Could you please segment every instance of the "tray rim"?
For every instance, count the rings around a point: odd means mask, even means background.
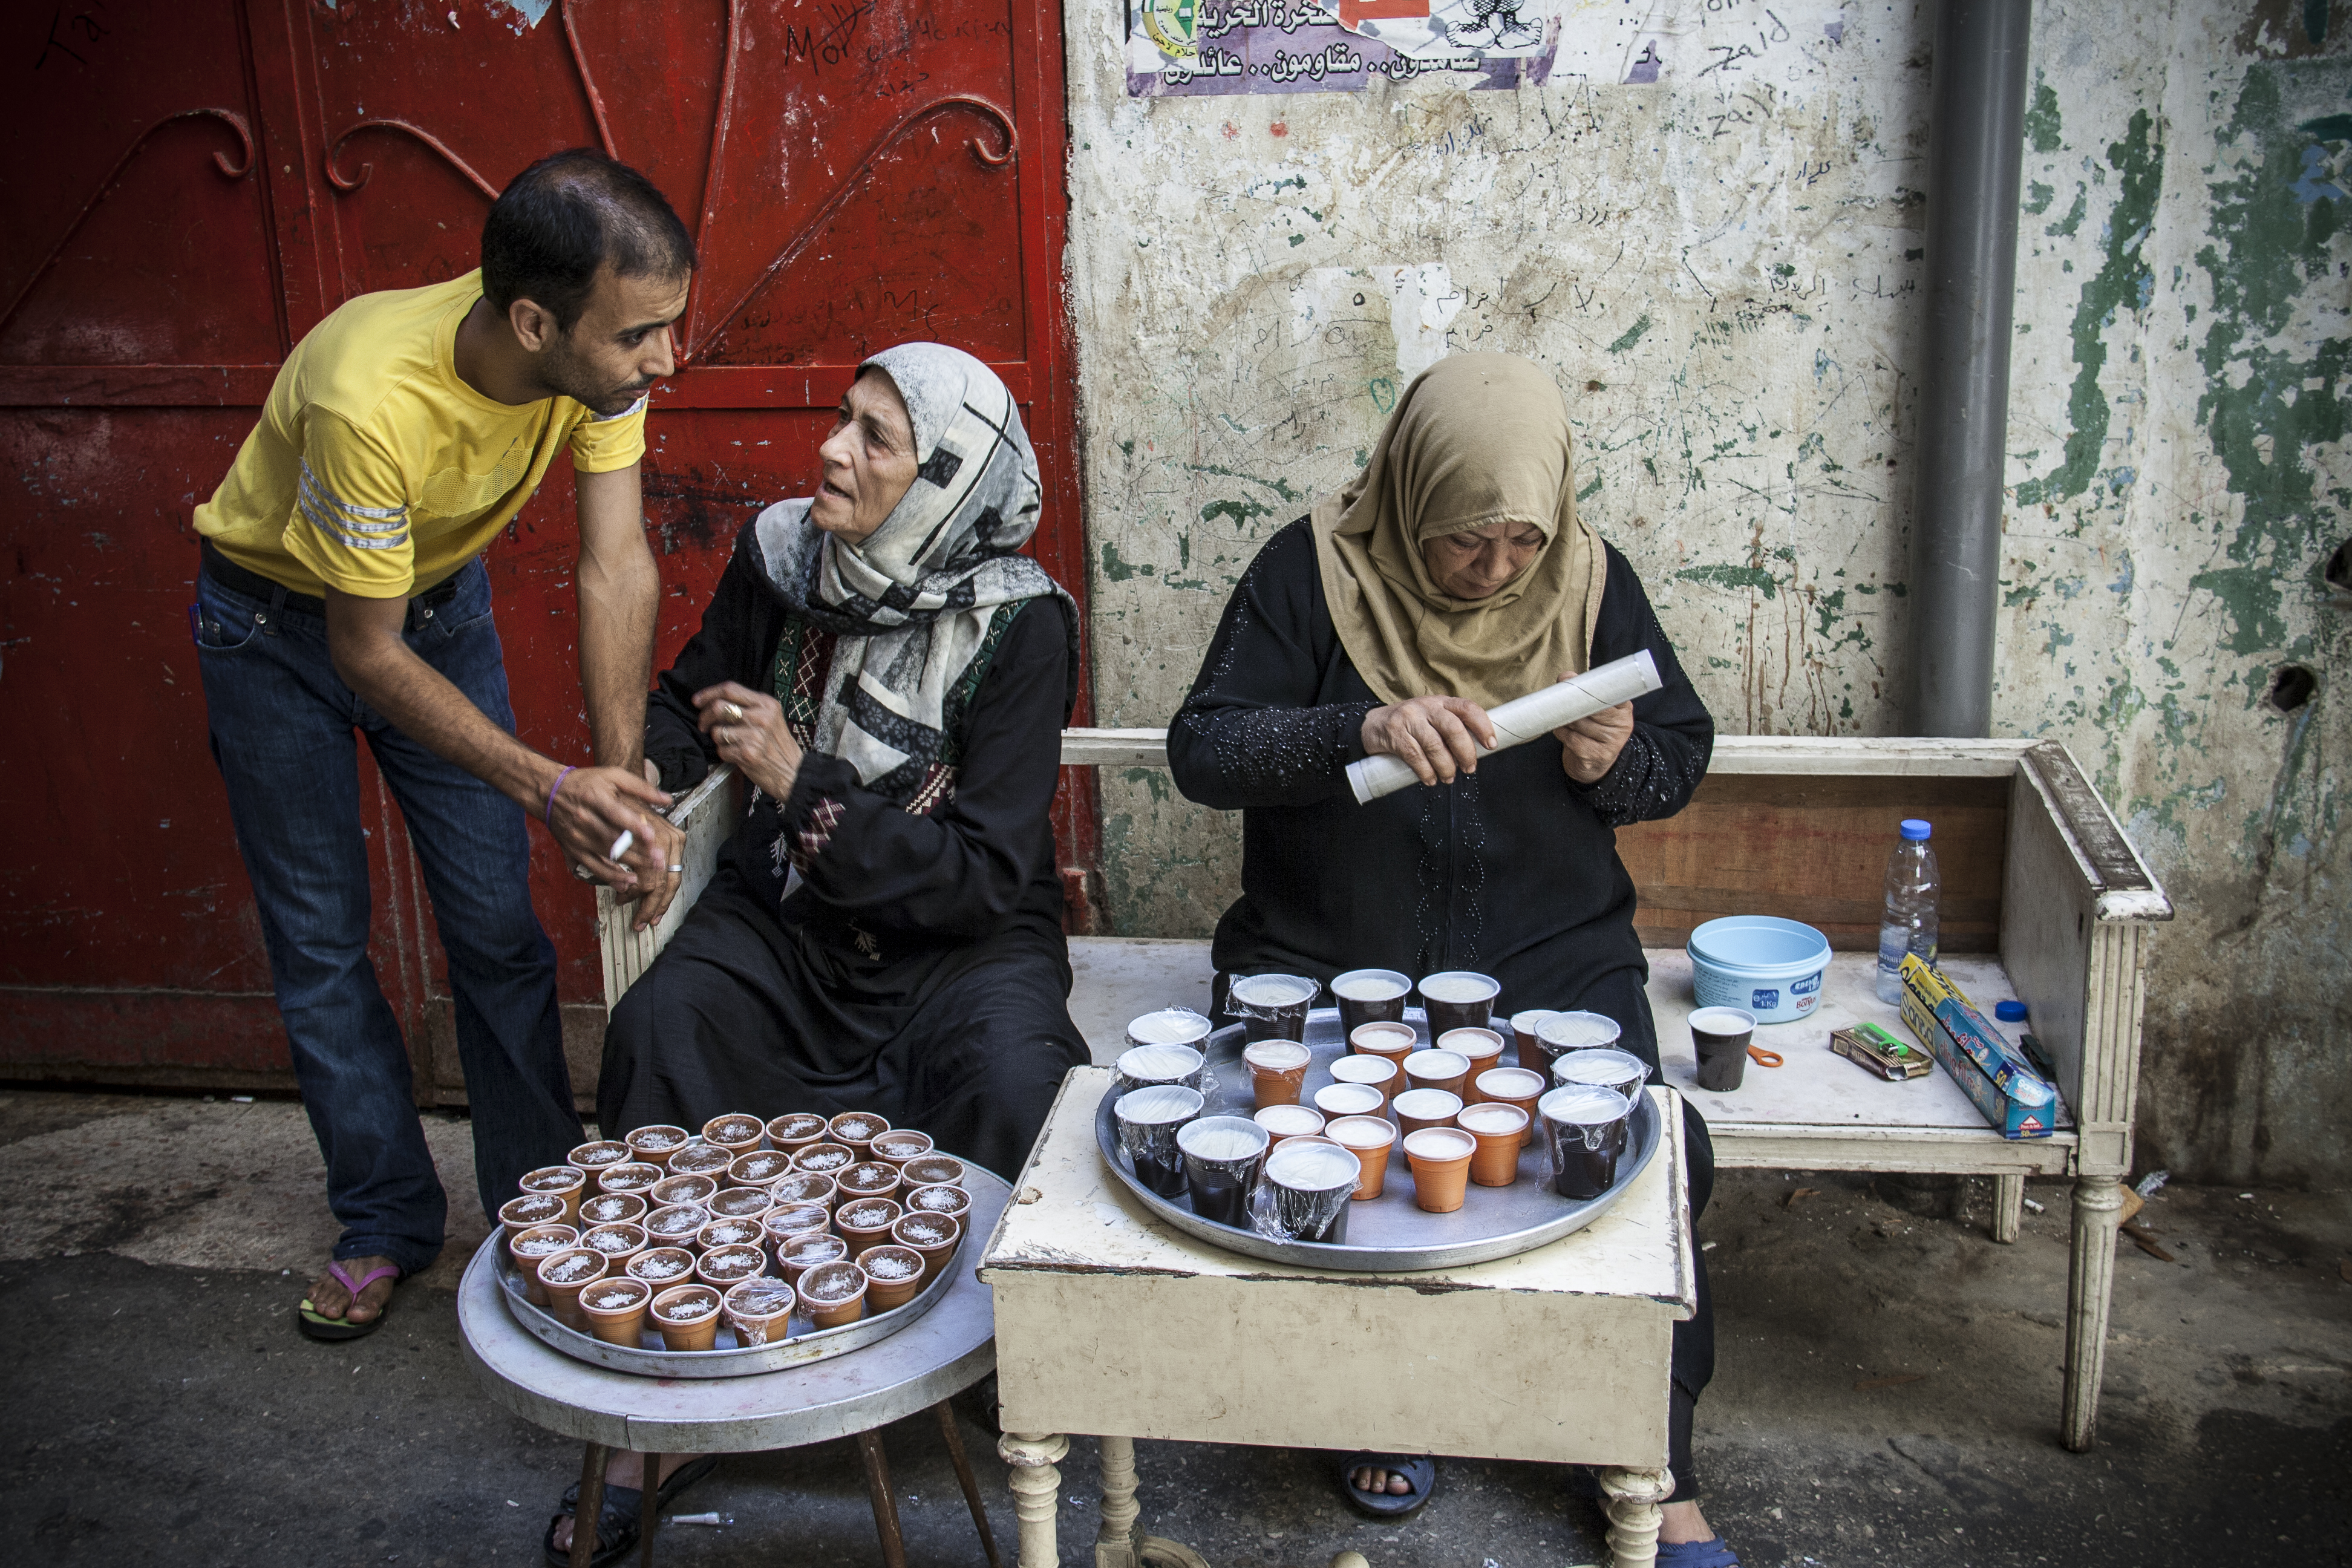
[[[966,1161],[966,1187],[973,1198],[957,1249],[929,1283],[901,1307],[841,1327],[803,1332],[777,1344],[699,1352],[635,1349],[611,1344],[567,1326],[523,1297],[518,1284],[521,1277],[503,1250],[503,1230],[493,1230],[478,1250],[488,1254],[493,1283],[516,1324],[551,1348],[575,1360],[613,1371],[656,1378],[722,1379],[803,1367],[878,1343],[919,1321],[944,1299],[953,1282],[954,1270],[975,1230],[970,1220],[992,1201],[1001,1213],[1013,1189],[993,1173]],[[975,1186],[994,1188],[985,1197]]]
[[[1107,1089],[1095,1111],[1097,1145],[1105,1164],[1125,1189],[1160,1219],[1183,1233],[1224,1250],[1265,1260],[1340,1272],[1403,1273],[1462,1267],[1518,1256],[1575,1233],[1599,1218],[1636,1183],[1664,1141],[1661,1115],[1652,1095],[1637,1098],[1633,1120],[1638,1142],[1636,1155],[1607,1193],[1580,1203],[1568,1202],[1557,1219],[1512,1232],[1411,1247],[1375,1247],[1299,1241],[1285,1242],[1198,1216],[1188,1207],[1159,1195],[1135,1177],[1118,1148],[1112,1091]],[[1245,1026],[1237,1024],[1212,1032],[1205,1053],[1212,1069],[1238,1067],[1237,1050]],[[1429,1038],[1424,1009],[1408,1006],[1404,1017]],[[1494,1016],[1487,1025],[1507,1041],[1515,1038],[1507,1019]],[[1310,1028],[1319,1016],[1337,1024],[1337,1007],[1318,1007],[1308,1012]]]

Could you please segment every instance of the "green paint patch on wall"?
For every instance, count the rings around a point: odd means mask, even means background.
[[[1238,531],[1246,529],[1253,519],[1271,515],[1273,510],[1265,505],[1246,500],[1213,501],[1202,507],[1200,515],[1203,522],[1222,517],[1229,519]]]
[[[1106,542],[1102,547],[1100,554],[1102,574],[1109,582],[1119,583],[1129,581],[1139,575],[1151,575],[1155,567],[1147,563],[1131,563],[1121,560],[1115,542]]]
[[[1607,352],[1612,354],[1622,353],[1630,350],[1637,344],[1652,327],[1654,319],[1645,312],[1623,334],[1608,345]]]
[[[1732,589],[1758,590],[1767,600],[1777,598],[1779,584],[1771,574],[1760,567],[1713,564],[1682,569],[1674,574],[1675,579]]]
[[[2053,89],[2044,82],[2037,85],[2031,106],[2024,118],[2024,126],[2033,150],[2040,154],[2061,151],[2061,116],[2058,98]]]

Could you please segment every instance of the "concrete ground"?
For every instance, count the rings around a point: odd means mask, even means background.
[[[1717,1293],[1722,1366],[1700,1410],[1698,1457],[1707,1512],[1751,1566],[2335,1563],[2352,1562],[2352,1195],[2168,1188],[2142,1217],[2171,1261],[2122,1244],[2099,1449],[2070,1456],[2054,1442],[2066,1259],[2064,1184],[2036,1183],[2022,1239],[2004,1247],[1985,1237],[1982,1191],[1951,1195],[1891,1178],[1727,1173],[1702,1230]],[[578,1472],[578,1449],[502,1413],[479,1394],[457,1348],[452,1289],[459,1261],[484,1233],[462,1118],[426,1118],[453,1204],[452,1246],[439,1268],[402,1288],[385,1330],[346,1347],[299,1340],[289,1314],[334,1237],[308,1127],[293,1104],[17,1091],[0,1100],[0,1305],[25,1333],[0,1384],[0,1507],[19,1543],[8,1560],[46,1564],[531,1563],[551,1502]],[[1339,1500],[1327,1456],[1203,1446],[1140,1445],[1148,1524],[1225,1567],[1320,1564],[1347,1546],[1381,1568],[1528,1568],[1601,1560],[1600,1522],[1579,1475],[1533,1464],[1449,1462],[1432,1506],[1399,1528],[1361,1521]],[[855,1449],[838,1445],[731,1459],[678,1506],[732,1521],[666,1535],[661,1560],[674,1564],[878,1563]],[[935,1426],[912,1420],[885,1432],[916,1564],[982,1562]],[[1064,1468],[1063,1561],[1090,1563],[1093,1447],[1080,1440]],[[1013,1510],[986,1432],[964,1424],[1009,1563]]]

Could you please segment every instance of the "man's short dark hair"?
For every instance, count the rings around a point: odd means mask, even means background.
[[[591,149],[576,148],[549,155],[520,173],[497,198],[485,223],[480,247],[484,296],[503,314],[516,300],[528,298],[553,314],[560,330],[568,332],[586,308],[598,271],[608,265],[617,277],[681,278],[698,266],[693,239],[661,192],[640,172]]]

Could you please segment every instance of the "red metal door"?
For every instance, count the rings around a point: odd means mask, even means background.
[[[701,5],[257,0],[245,5],[68,0],[54,16],[11,22],[9,145],[37,151],[0,174],[0,439],[21,479],[0,504],[15,569],[0,590],[0,794],[14,843],[0,874],[0,1075],[171,1084],[289,1082],[257,924],[212,765],[184,612],[195,563],[189,512],[219,481],[290,342],[352,294],[440,279],[468,268],[494,189],[548,151],[593,144],[648,171],[697,233],[704,260],[682,328],[682,371],[654,395],[645,492],[666,586],[659,659],[690,634],[738,528],[767,502],[810,489],[830,411],[864,353],[917,336],[958,343],[994,364],[1023,404],[1044,468],[1048,506],[1034,552],[1081,598],[1085,586],[1060,279],[1064,215],[1060,11],[1048,0],[717,0]],[[572,481],[562,464],[489,556],[521,733],[551,755],[582,757],[586,742],[576,679]],[[439,954],[397,814],[371,782],[379,971],[409,1030],[424,1099],[459,1092]],[[576,1078],[588,1084],[604,1016],[590,903],[541,837],[533,892],[557,945]],[[1058,807],[1066,881],[1081,889],[1095,848],[1091,776],[1072,770]]]

